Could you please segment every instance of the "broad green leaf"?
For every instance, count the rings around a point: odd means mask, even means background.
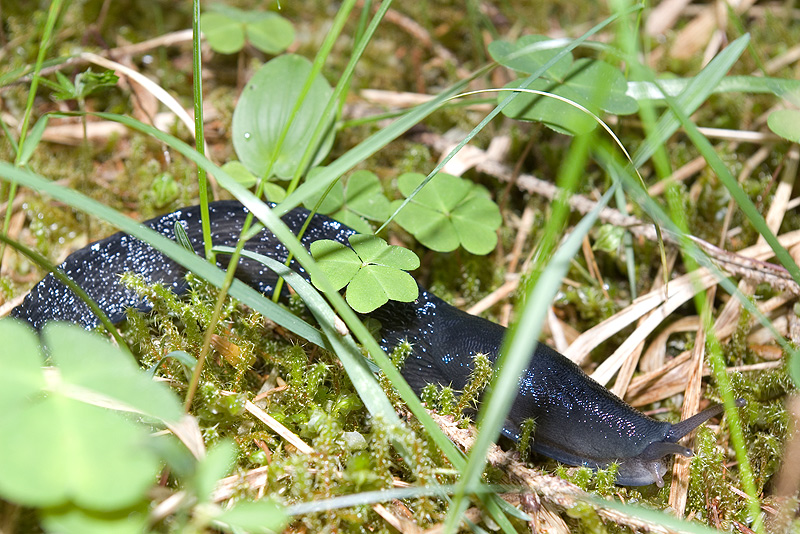
[[[800,110],[790,109],[784,109],[772,112],[768,118],[768,126],[774,133],[786,139],[795,143],[800,142]]]
[[[603,61],[581,58],[574,63],[564,83],[574,89],[584,97],[585,106],[592,105],[612,114],[621,115],[635,113],[638,109],[638,103],[626,94],[627,88],[627,82],[620,70]]]
[[[129,506],[141,499],[157,474],[160,464],[154,452],[143,445],[148,438],[146,429],[119,413],[74,399],[79,398],[95,402],[119,402],[168,420],[180,417],[180,406],[167,389],[147,379],[125,354],[96,335],[73,325],[51,324],[44,329],[43,336],[55,367],[42,372],[43,357],[37,338],[30,328],[14,320],[5,320],[0,323],[0,341],[14,349],[0,352],[0,437],[0,496],[27,506],[52,507],[71,502],[90,510],[111,510]]]
[[[270,501],[263,500],[254,502],[248,501],[242,501],[237,503],[231,508],[222,512],[214,518],[221,523],[223,527],[243,529],[252,533],[262,533],[267,534],[281,532],[288,522],[288,516],[282,507]]]
[[[496,231],[502,221],[498,206],[479,187],[464,179],[446,174],[440,173],[424,187],[398,215],[395,220],[405,229],[413,234],[419,242],[431,249],[443,252],[448,252],[456,249],[460,245],[473,254],[486,254],[495,248],[497,241]],[[398,177],[398,187],[404,195],[409,196],[423,181],[425,177],[420,174],[408,173]],[[401,202],[397,200],[393,206],[399,206]]]
[[[515,43],[499,40],[489,44],[488,49],[490,56],[496,61],[506,67],[527,74],[531,74],[537,71],[562,50],[563,46],[551,47],[550,38],[542,35],[527,35],[518,39]],[[547,70],[544,76],[553,80],[562,80],[569,70],[572,63],[572,55],[568,53]]]
[[[638,108],[637,102],[626,94],[628,85],[622,73],[611,65],[602,61],[583,58],[574,62],[561,83],[540,79],[531,84],[530,89],[547,92],[566,99],[590,110],[595,114],[599,114],[600,110],[619,115],[634,113]],[[582,110],[558,99],[541,95],[522,93],[505,108],[504,113],[513,118],[543,122],[557,131],[565,133],[586,133],[597,126],[597,122]],[[520,86],[520,80],[509,83],[506,87],[515,88]],[[501,93],[497,99],[504,99],[505,95]]]
[[[148,518],[146,509],[124,509],[111,512],[95,512],[70,506],[41,511],[41,519],[44,530],[49,533],[60,534],[140,534],[147,532]]]
[[[60,371],[62,380],[72,385],[84,388],[88,391],[95,392],[143,413],[165,421],[177,423],[183,415],[182,407],[173,393],[162,383],[154,382],[136,366],[131,358],[112,346],[107,341],[96,334],[88,332],[77,326],[60,323],[48,323],[43,330],[43,338],[47,346],[53,362]]]
[[[114,412],[79,402],[53,393],[34,403],[21,399],[17,408],[5,407],[6,413],[0,421],[0,435],[5,436],[0,442],[0,496],[27,506],[52,507],[71,502],[90,510],[111,510],[131,505],[142,498],[157,476],[160,462],[153,452],[144,445],[148,435],[145,429]]]
[[[38,391],[42,390],[45,384],[41,369],[43,358],[40,351],[38,339],[31,329],[21,322],[7,319],[0,321],[0,346],[5,347],[0,353],[0,410],[0,421],[6,408],[25,398],[32,398]]]
[[[279,15],[269,12],[264,12],[257,19],[245,25],[245,30],[248,41],[256,48],[265,53],[274,55],[282,52],[291,45],[295,37],[294,29],[291,23],[287,20]]]
[[[290,179],[295,173],[332,91],[322,75],[315,78],[306,97],[288,129],[285,138],[281,139],[281,134],[291,118],[290,113],[298,100],[298,92],[311,72],[311,63],[305,58],[295,55],[284,55],[272,59],[258,70],[245,87],[233,115],[232,132],[234,147],[240,161],[256,176],[266,177],[271,162],[275,161],[270,173],[283,179]],[[321,143],[321,145],[311,166],[318,164],[327,154],[333,142],[333,128]]]
[[[212,49],[219,53],[226,54],[230,54],[238,52],[244,47],[245,41],[245,34],[243,24],[232,19],[228,16],[224,14],[216,12],[208,12],[201,15],[200,23],[203,33]]]
[[[503,114],[514,119],[540,122],[560,133],[571,135],[585,134],[591,131],[597,126],[597,122],[586,112],[571,104],[560,99],[538,94],[531,94],[521,93],[503,110]],[[530,84],[529,89],[549,93],[584,107],[587,107],[580,93],[567,85],[559,85],[543,79],[539,79]],[[515,89],[521,85],[521,80],[516,80],[509,83],[504,87]],[[506,93],[501,93],[497,99],[503,99]]]
[[[218,481],[229,473],[235,464],[236,456],[236,445],[231,441],[226,439],[218,442],[209,450],[207,455],[198,464],[194,479],[194,485],[195,495],[199,502],[206,502],[210,497],[212,492]]]
[[[346,286],[352,279],[361,267],[362,263],[355,252],[351,249],[340,243],[330,240],[319,240],[312,243],[310,247],[311,254],[319,263],[320,268],[324,274],[328,277],[335,290],[339,290]],[[312,276],[312,281],[318,286],[318,282]]]

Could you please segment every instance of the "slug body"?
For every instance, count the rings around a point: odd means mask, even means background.
[[[677,424],[657,421],[634,409],[586,375],[577,365],[546,345],[538,344],[518,386],[518,394],[501,433],[519,441],[522,421],[532,418],[535,422],[532,450],[567,464],[601,469],[616,461],[619,465],[617,483],[623,485],[661,484],[671,454],[691,455],[691,451],[675,442],[722,409],[715,407]],[[456,309],[421,287],[418,299],[413,303],[390,302],[369,315],[381,321],[381,345],[388,351],[404,340],[412,345],[412,353],[405,362],[402,374],[417,393],[430,382],[463,390],[469,379],[475,354],[486,354],[493,362],[498,355],[506,328]],[[60,268],[98,303],[114,323],[124,320],[126,307],[148,310],[151,305],[121,283],[119,273],[136,272],[152,283],[161,282],[181,294],[186,288],[183,268],[145,243],[120,232],[71,254]],[[22,304],[12,311],[12,316],[25,320],[39,330],[49,320],[70,321],[91,329],[100,323],[84,303],[50,274],[33,288]],[[219,201],[210,206],[213,245],[235,245],[248,211],[236,201]],[[186,208],[142,223],[174,240],[174,225],[179,222],[185,229],[196,252],[203,254],[199,207]],[[347,244],[354,230],[325,216],[315,215],[301,241],[306,246],[319,239],[331,239]],[[255,261],[243,259],[237,268],[236,277],[268,295],[274,291],[276,280],[274,273]],[[248,249],[284,262],[288,250],[266,229],[245,244]],[[289,228],[299,232],[309,213],[299,207],[282,217]],[[296,264],[292,267],[302,274],[302,268]]]

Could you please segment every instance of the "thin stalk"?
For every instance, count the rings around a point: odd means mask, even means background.
[[[22,123],[15,161],[15,165],[19,166],[21,156],[24,152],[24,147],[39,81],[39,76],[60,11],[62,0],[53,0],[48,11],[48,15],[37,57]],[[17,188],[16,182],[12,182],[9,189],[6,212],[4,218],[2,235],[7,236],[13,209],[13,201],[15,197]],[[0,247],[0,269],[2,266],[2,261],[7,243],[3,243]]]
[[[204,155],[203,95],[202,90],[202,64],[200,40],[200,0],[193,0],[192,26],[193,34],[192,50],[193,48],[193,68],[194,117],[195,121],[195,149],[199,154]],[[198,167],[198,181],[205,257],[210,260],[212,247],[210,226],[207,175],[205,169]]]

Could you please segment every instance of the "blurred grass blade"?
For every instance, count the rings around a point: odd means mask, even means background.
[[[472,492],[479,484],[486,460],[486,454],[489,447],[497,438],[518,390],[508,384],[518,384],[523,371],[527,366],[538,342],[538,336],[547,314],[549,304],[554,298],[569,267],[571,259],[579,251],[584,238],[591,228],[602,210],[614,194],[618,184],[614,184],[604,195],[593,209],[575,227],[569,236],[557,250],[527,297],[512,332],[505,339],[501,353],[496,363],[496,373],[479,413],[478,424],[480,431],[471,449],[466,468],[463,472],[445,526],[452,528],[456,526],[467,503],[464,497]]]
[[[673,112],[666,111],[658,121],[656,126],[633,156],[634,166],[638,168],[652,156],[656,149],[660,146],[677,130],[681,123],[674,113],[675,106],[679,106],[683,113],[688,115],[694,112],[708,97],[745,50],[749,41],[749,35],[744,35],[731,43],[706,66],[696,77],[692,78],[681,93],[674,99],[667,98],[674,103],[670,106]]]
[[[800,80],[753,76],[725,76],[714,86],[711,94],[738,92],[750,94],[772,94],[779,97],[795,92],[800,91]],[[638,100],[645,100],[664,101],[665,95],[675,97],[682,93],[693,82],[695,78],[680,78],[676,79],[660,79],[656,82],[644,81],[628,81],[628,89],[626,94]]]

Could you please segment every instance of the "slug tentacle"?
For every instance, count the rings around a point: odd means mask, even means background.
[[[667,468],[664,458],[674,454],[691,455],[691,451],[675,442],[709,418],[721,412],[721,407],[713,407],[674,425],[645,416],[586,375],[577,365],[546,345],[538,344],[517,387],[518,393],[502,431],[504,435],[518,441],[522,423],[529,418],[536,422],[531,449],[567,464],[601,468],[616,462],[619,466],[617,483],[625,485],[662,484]],[[463,389],[470,378],[475,354],[486,354],[493,362],[499,354],[506,328],[483,319],[466,314],[421,288],[418,299],[412,303],[390,302],[369,315],[381,322],[381,345],[388,351],[404,340],[412,345],[412,354],[405,360],[403,375],[417,393],[431,383]],[[126,308],[150,309],[150,303],[120,283],[120,273],[135,272],[151,283],[161,282],[177,293],[187,290],[183,268],[150,246],[121,232],[81,249],[67,258],[60,268],[86,291],[115,323],[124,320]],[[38,330],[49,320],[68,320],[92,329],[99,323],[87,306],[50,274],[31,291],[22,304],[12,311],[12,316],[28,321]],[[213,245],[235,245],[248,210],[236,201],[223,201],[210,204],[211,229]],[[142,223],[173,240],[175,223],[183,225],[194,249],[202,255],[203,245],[199,207],[190,207]],[[331,239],[346,245],[354,230],[328,217],[314,215],[301,241],[306,246],[319,239]],[[252,260],[242,260],[235,276],[265,294],[274,292],[276,277],[270,270]],[[283,262],[289,253],[271,232],[264,230],[246,243],[245,248]],[[299,233],[310,212],[297,207],[282,217],[288,227]],[[305,274],[295,262],[291,268]],[[223,268],[228,258],[220,258]]]

